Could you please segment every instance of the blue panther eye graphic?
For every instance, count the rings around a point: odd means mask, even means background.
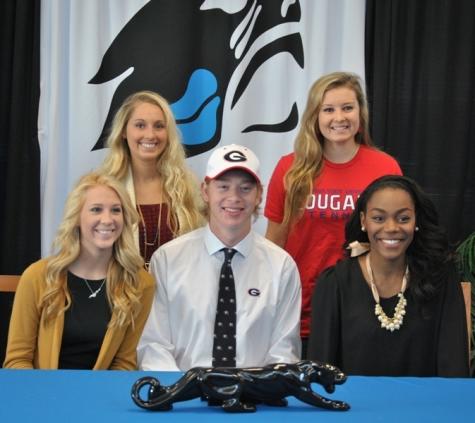
[[[238,67],[249,54],[250,48],[257,39],[277,26],[300,21],[301,12],[298,0],[233,0],[195,1],[151,0],[125,25],[106,51],[96,74],[90,79],[89,84],[101,84],[112,80],[133,67],[133,72],[119,84],[114,94],[102,131],[92,150],[103,149],[114,114],[126,97],[137,91],[148,90],[156,91],[166,98],[171,105],[183,138],[183,143],[188,156],[193,156],[209,150],[218,144],[222,133],[223,107],[230,80]],[[295,62],[303,69],[304,57],[301,35],[294,30],[283,36],[277,36],[253,53],[243,69],[231,98],[231,109],[237,104],[260,66],[272,57],[283,52],[289,53]],[[287,132],[298,125],[298,110],[295,102],[282,122],[266,123],[257,122],[243,129],[242,132],[262,131],[273,132]]]
[[[173,111],[178,125],[183,137],[183,142],[185,146],[199,145],[205,143],[211,139],[216,132],[217,122],[217,113],[221,100],[216,94],[218,85],[215,76],[210,72],[204,69],[197,69],[191,76],[184,95],[176,102],[171,105]]]

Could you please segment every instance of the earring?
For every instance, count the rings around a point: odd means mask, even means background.
[[[366,228],[363,226],[361,226],[361,230],[362,232],[366,232]]]
[[[415,228],[416,233],[417,232],[419,231],[419,227],[417,225]]]

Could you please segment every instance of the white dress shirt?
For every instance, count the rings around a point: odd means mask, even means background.
[[[184,371],[197,366],[211,367],[215,318],[219,285],[219,275],[225,254],[220,250],[226,246],[206,226],[179,237],[160,247],[152,256],[150,270],[158,283],[151,312],[138,345],[138,366],[144,370],[155,370]],[[299,334],[301,303],[301,289],[299,275],[295,263],[288,253],[252,230],[243,240],[233,247],[237,252],[231,260],[236,289],[237,319],[236,334],[236,367],[261,366],[276,362],[295,362],[300,359],[301,343]]]

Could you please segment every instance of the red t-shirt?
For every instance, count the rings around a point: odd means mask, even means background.
[[[309,337],[311,305],[311,298],[317,276],[326,268],[333,265],[343,256],[344,230],[346,222],[353,211],[357,197],[372,181],[383,175],[392,174],[402,175],[401,170],[396,160],[384,152],[361,145],[355,157],[348,162],[338,164],[325,160],[321,174],[315,181],[313,192],[309,198],[303,217],[297,222],[288,237],[285,248],[294,259],[299,269],[302,285],[302,310],[301,333],[302,337]],[[274,171],[269,184],[264,215],[271,220],[278,223],[283,221],[285,196],[284,177],[294,159],[294,153],[281,157]]]

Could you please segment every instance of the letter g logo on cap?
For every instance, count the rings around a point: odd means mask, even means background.
[[[240,151],[234,150],[224,155],[224,159],[231,162],[242,162],[247,160],[246,156]]]

